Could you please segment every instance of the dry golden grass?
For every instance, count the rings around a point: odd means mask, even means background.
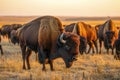
[[[104,50],[103,54],[99,55],[98,54],[92,55],[93,54],[83,55],[79,55],[78,60],[75,62],[74,63],[72,67],[68,69],[65,68],[65,65],[62,59],[57,59],[54,61],[54,65],[55,71],[50,71],[49,65],[45,66],[47,67],[47,71],[46,72],[42,71],[42,65],[35,61],[35,53],[32,54],[30,58],[31,70],[23,70],[22,67],[22,59],[20,47],[18,45],[14,45],[10,43],[9,44],[7,40],[3,40],[2,38],[2,43],[4,52],[4,56],[1,56],[0,54],[0,80],[120,80],[120,61],[114,59],[113,56],[114,55],[107,55],[104,49],[103,52]],[[90,24],[93,25],[104,23],[104,21],[85,21],[85,22]],[[0,25],[7,24],[11,24],[16,22],[1,22]],[[63,24],[69,24],[75,22],[77,21],[68,21],[70,22],[64,21]],[[115,21],[116,25],[120,25],[119,21]],[[26,22],[18,22],[16,23],[20,23],[24,24]]]
[[[105,53],[105,49],[102,55],[94,54],[95,55],[90,54],[86,55],[87,54],[81,55],[79,55],[78,60],[75,62],[74,63],[72,67],[68,69],[65,68],[65,65],[62,59],[61,58],[54,60],[54,65],[55,71],[50,71],[50,68],[48,64],[47,65],[47,70],[46,72],[42,71],[42,65],[35,61],[35,53],[32,54],[30,58],[31,70],[23,70],[22,67],[22,59],[20,47],[17,45],[13,45],[12,43],[8,43],[8,41],[6,40],[4,41],[2,40],[3,49],[5,54],[3,55],[5,56],[0,56],[0,80],[35,80],[119,80],[120,78],[120,61],[114,59],[113,56],[114,55],[109,55]]]

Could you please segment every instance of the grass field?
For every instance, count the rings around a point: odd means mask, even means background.
[[[7,39],[2,39],[2,41],[1,43],[3,46],[4,55],[2,57],[0,54],[0,80],[120,80],[120,61],[114,59],[113,55],[109,54],[109,56],[104,49],[103,47],[102,51],[103,51],[101,55],[97,54],[89,54],[79,55],[78,60],[75,62],[74,63],[72,67],[68,69],[65,68],[65,65],[62,59],[61,58],[54,60],[54,65],[55,71],[50,71],[49,65],[47,65],[47,70],[46,72],[42,71],[42,65],[35,61],[35,55],[34,51],[30,58],[31,70],[23,70],[22,67],[22,60],[21,51],[19,45],[14,45],[11,43],[9,43]],[[86,23],[88,23],[92,25],[101,24],[99,23],[104,23],[104,21],[86,21]],[[69,24],[77,21],[64,21],[63,24]],[[0,25],[11,23],[14,23],[14,21],[10,22],[4,22],[0,23]],[[119,21],[115,21],[116,25],[120,25],[120,23]],[[25,21],[21,22],[17,21],[17,23],[21,23],[23,24],[27,22]]]

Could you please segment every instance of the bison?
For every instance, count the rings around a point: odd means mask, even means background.
[[[107,53],[109,53],[109,49],[112,49],[112,55],[114,52],[114,47],[113,46],[114,42],[118,37],[118,30],[115,25],[114,22],[110,19],[108,20],[103,24],[97,26],[98,28],[97,32],[100,45],[100,52],[98,53],[101,53],[102,42],[104,42],[104,46],[106,50],[107,48]]]
[[[40,23],[40,21],[32,20],[34,21],[32,21],[29,23],[25,24],[21,27],[16,30],[12,30],[11,33],[11,37],[10,35],[11,41],[14,45],[15,44],[18,43],[20,46],[22,53],[23,65],[23,69],[28,69],[26,68],[30,69],[31,68],[30,65],[29,59],[32,52],[33,50],[36,54],[38,52],[37,47],[38,49],[38,39],[37,41],[38,37],[38,33],[39,27],[38,23]],[[25,64],[26,61],[26,65]],[[27,65],[27,67],[25,66]]]
[[[10,25],[3,25],[1,28],[1,34],[4,38],[6,36],[8,39],[10,43],[10,34],[12,30],[16,30],[21,27],[23,26],[20,24],[12,24]]]
[[[42,20],[41,18],[41,22],[39,31],[38,36],[39,50],[39,54],[38,54],[40,62],[41,63],[43,64],[43,69],[41,70],[46,70],[45,65],[47,63],[51,64],[50,65],[51,70],[55,70],[53,68],[53,60],[59,57],[61,57],[64,61],[67,68],[71,67],[74,60],[76,60],[76,56],[78,55],[79,51],[79,46],[80,42],[79,40],[79,36],[73,33],[69,32],[65,32],[62,25],[60,20],[58,18],[49,16],[45,16]]]
[[[116,55],[115,53],[115,58],[120,60],[120,32],[119,30],[118,39],[116,39],[114,43],[115,51]]]
[[[78,34],[80,36],[86,38],[84,39],[84,43],[83,44],[86,44],[86,42],[89,44],[90,47],[87,53],[89,53],[91,49],[92,48],[93,49],[93,53],[94,53],[94,45],[96,47],[96,51],[98,53],[98,46],[97,46],[97,34],[96,34],[96,31],[95,28],[92,27],[89,25],[83,22],[72,23],[72,24],[68,25],[65,28],[66,31],[71,32],[72,30],[74,30],[74,33]],[[84,50],[86,50],[85,48],[86,48],[86,45],[82,45],[82,43],[80,44],[81,45],[81,47],[84,46]],[[80,49],[80,53],[82,49]],[[74,29],[75,29],[75,30]],[[86,41],[87,40],[87,41]]]
[[[47,59],[48,61],[48,62],[51,66],[51,70],[53,70],[53,66],[52,63],[53,59],[57,58],[58,57],[63,57],[63,58],[65,61],[67,67],[70,67],[72,62],[77,58],[75,57],[78,53],[77,49],[78,49],[79,44],[80,44],[78,39],[80,38],[76,35],[72,33],[67,33],[63,31],[62,25],[59,19],[55,17],[51,16],[42,16],[44,17],[40,17],[24,25],[19,29],[17,31],[13,31],[11,34],[13,35],[11,39],[14,43],[18,41],[19,41],[20,46],[22,51],[23,65],[23,69],[26,69],[25,61],[27,64],[27,68],[30,69],[30,67],[29,58],[32,50],[36,52],[36,53],[39,52],[39,62],[43,64],[43,70],[45,70],[45,63]],[[47,22],[45,21],[46,22],[43,21],[47,19]],[[41,26],[44,24],[45,24],[45,26]]]

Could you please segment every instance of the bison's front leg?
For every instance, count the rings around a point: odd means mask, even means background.
[[[112,48],[112,56],[114,53],[114,48]]]
[[[46,56],[44,51],[43,50],[42,46],[41,45],[39,49],[38,47],[38,56],[39,62],[43,64],[43,66],[42,70],[45,71],[46,71],[46,69],[45,65],[46,61],[44,60],[46,60]]]
[[[89,44],[89,48],[87,53],[90,53],[92,47],[93,51],[94,54],[94,48],[92,42],[87,43]]]
[[[96,53],[98,53],[98,49],[97,40],[93,41],[94,44],[96,49]]]
[[[53,60],[49,60],[50,67],[51,71],[54,71],[53,64]]]
[[[99,54],[101,54],[102,42],[103,41],[99,40],[100,49]]]

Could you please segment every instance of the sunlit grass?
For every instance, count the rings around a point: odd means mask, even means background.
[[[29,80],[29,79],[33,79],[33,80],[82,80],[82,79],[85,79],[85,80],[98,80],[99,77],[99,80],[111,80],[111,79],[119,79],[120,77],[120,61],[114,59],[113,55],[108,55],[108,54],[101,54],[100,56],[99,54],[91,55],[91,54],[87,54],[88,55],[84,54],[84,55],[79,55],[78,60],[76,62],[74,62],[73,66],[71,68],[67,69],[65,68],[65,65],[63,61],[61,58],[54,60],[54,68],[55,68],[55,71],[52,71],[50,70],[49,64],[46,65],[47,71],[46,72],[42,71],[42,65],[37,62],[37,61],[35,61],[35,53],[32,54],[30,58],[31,70],[24,70],[22,69],[22,56],[21,56],[21,52],[19,50],[21,49],[19,47],[18,45],[15,45],[15,47],[13,48],[14,45],[10,44],[10,43],[2,41],[4,52],[6,52],[4,55],[4,56],[1,57],[0,55],[0,79],[15,79],[15,80],[20,80],[21,78],[22,80],[26,80],[26,79]],[[12,47],[14,51],[14,53],[12,53],[13,51],[12,51]],[[11,51],[9,47],[11,47]],[[14,48],[16,48],[17,50],[14,49]],[[8,45],[8,47],[6,47]]]

